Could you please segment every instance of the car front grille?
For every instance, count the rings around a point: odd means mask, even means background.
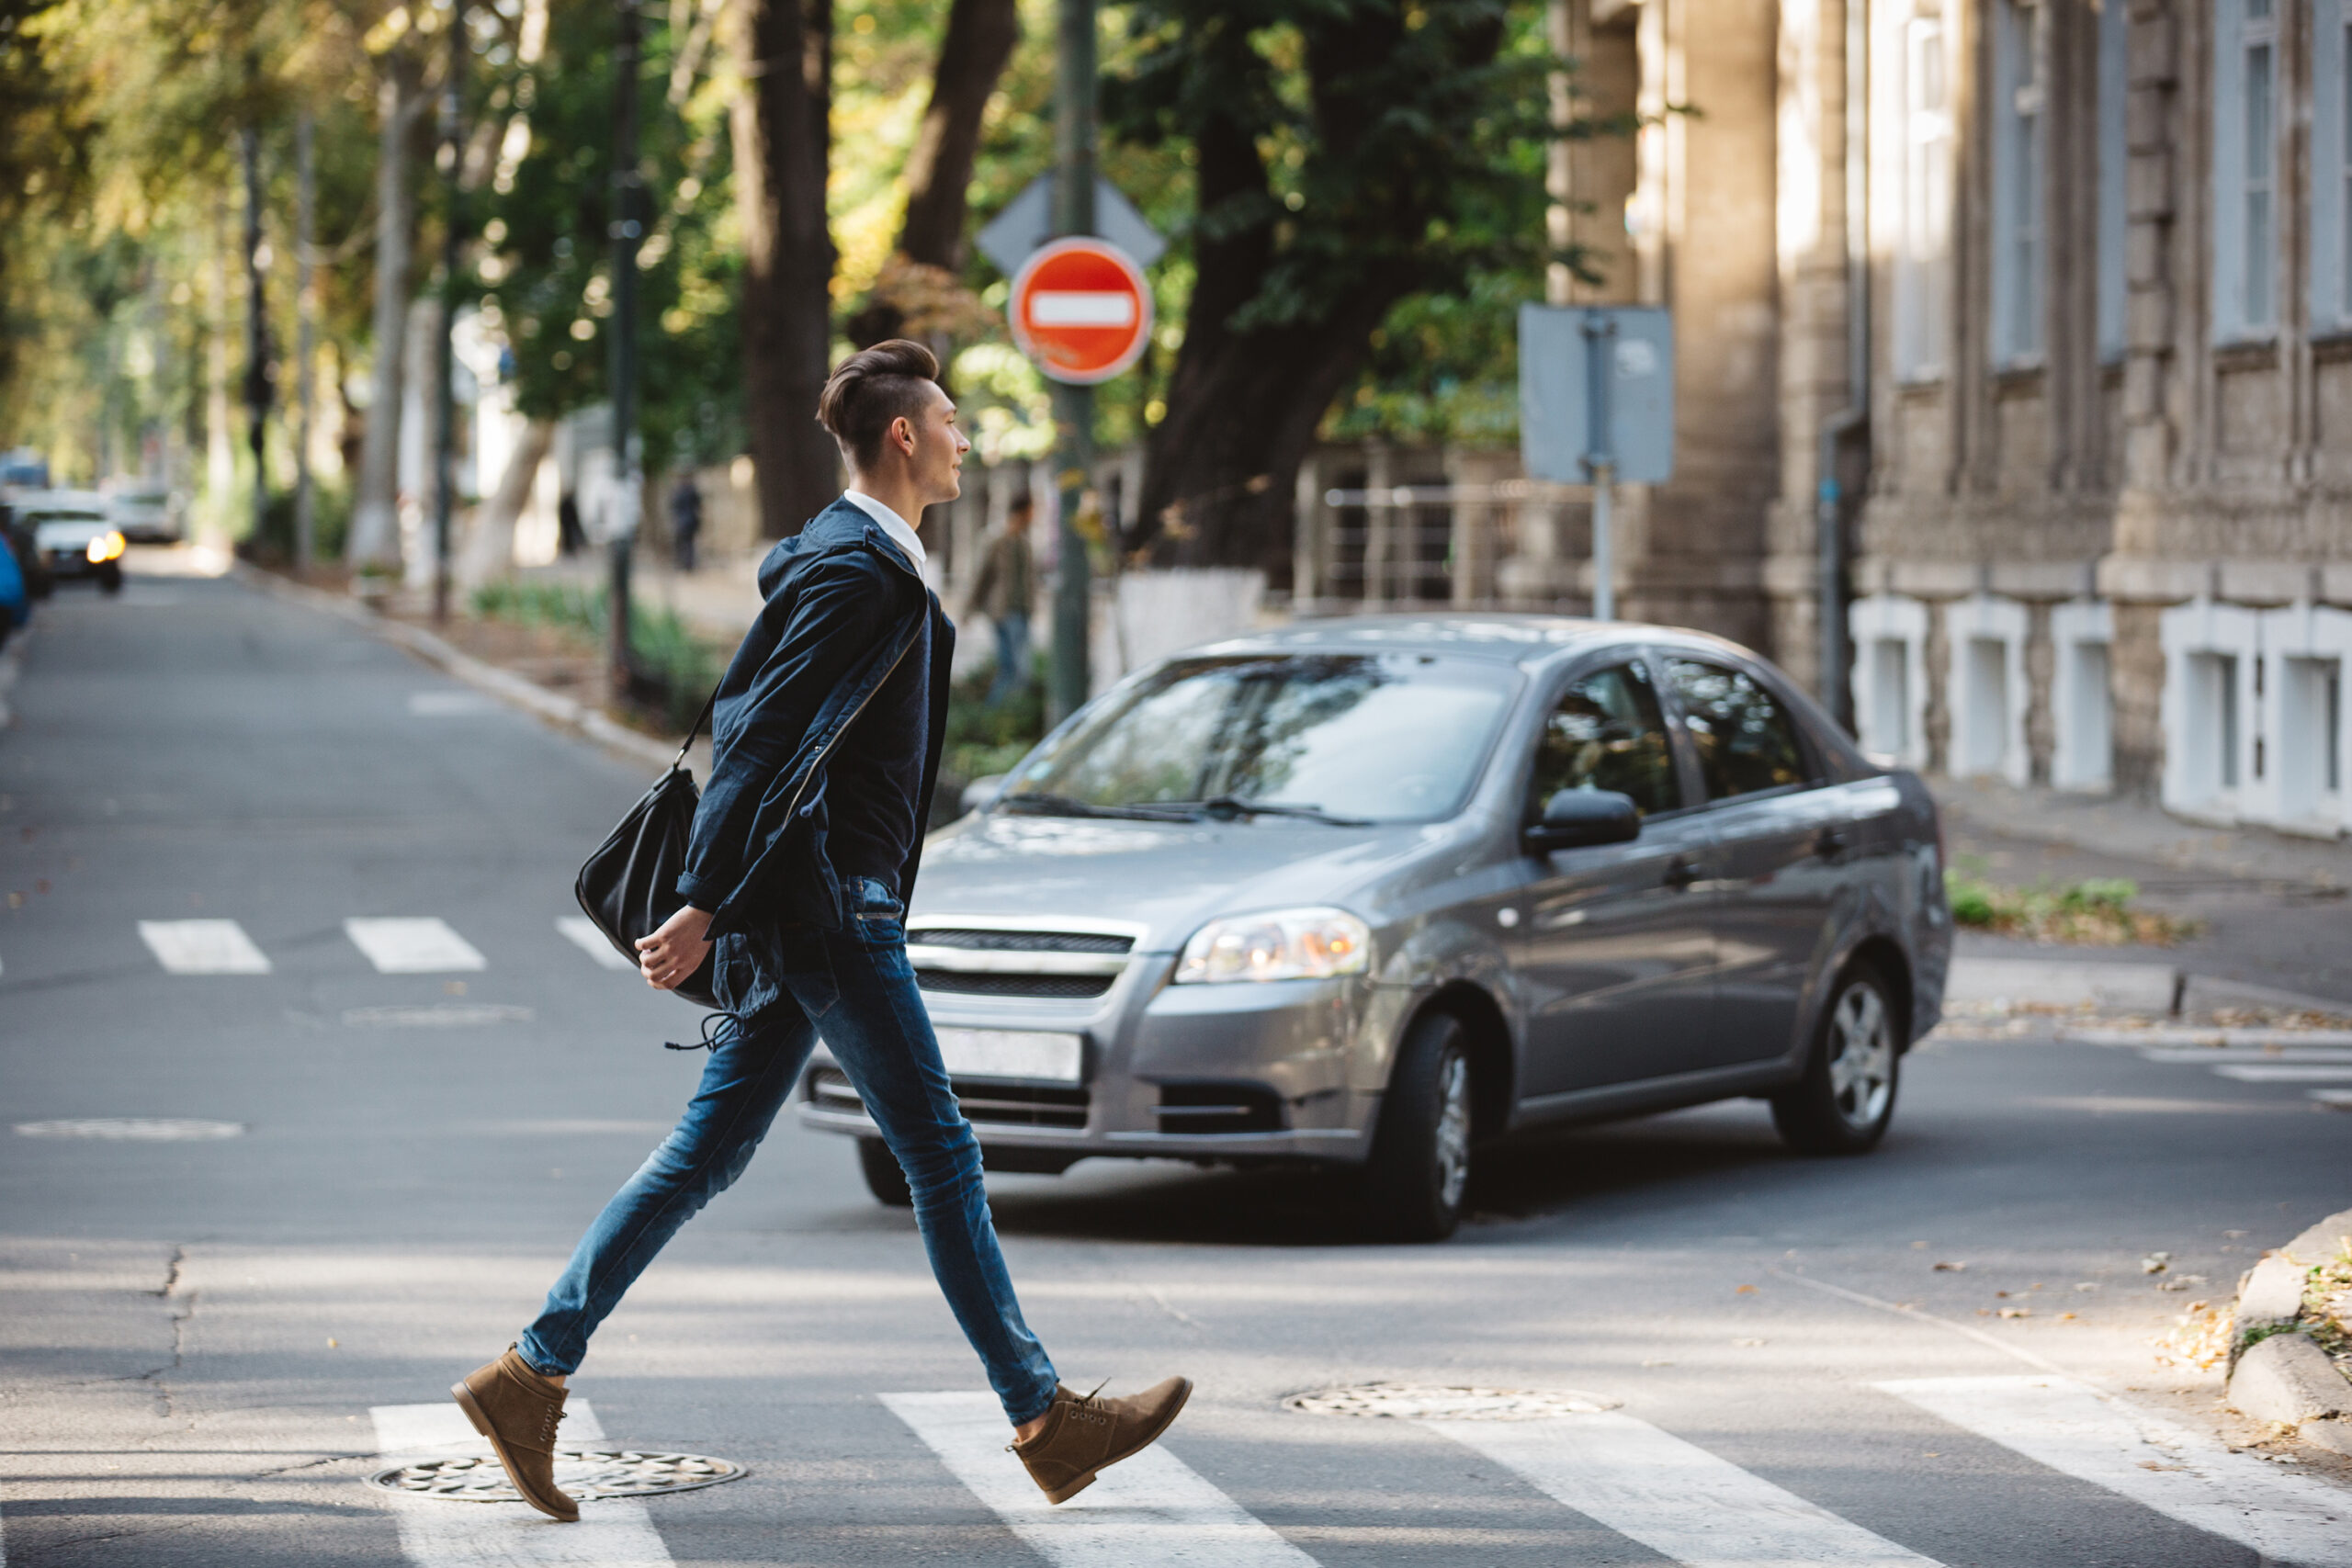
[[[1143,928],[1120,922],[1073,919],[1032,927],[1012,921],[974,917],[944,917],[910,923],[907,953],[920,988],[933,994],[1058,1000],[1088,1000],[1106,994],[1125,970]]]
[[[965,1115],[971,1122],[1081,1130],[1086,1126],[1091,1098],[1086,1089],[1021,1086],[993,1082],[980,1086],[964,1080],[950,1080]],[[849,1114],[864,1114],[865,1107],[846,1076],[835,1068],[820,1067],[810,1076],[809,1101],[822,1110]]]

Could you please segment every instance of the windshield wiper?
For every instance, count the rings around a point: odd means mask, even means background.
[[[1024,792],[998,797],[994,808],[1031,810],[1040,814],[1082,818],[1167,821],[1188,820],[1194,813],[1189,808],[1171,809],[1147,804],[1102,806],[1056,794]]]
[[[1191,812],[1201,812],[1228,820],[1240,816],[1269,815],[1302,818],[1336,826],[1359,827],[1373,825],[1371,819],[1333,814],[1317,806],[1273,803],[1236,796],[1228,794],[1196,801],[1163,802],[1153,804]]]

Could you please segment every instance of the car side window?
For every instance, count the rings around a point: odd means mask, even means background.
[[[1529,806],[1531,817],[1540,814],[1545,802],[1561,789],[1607,790],[1627,794],[1644,815],[1677,809],[1683,804],[1661,705],[1646,671],[1637,662],[1609,667],[1579,678],[1567,688],[1546,720],[1537,749]]]
[[[1751,676],[1736,669],[1705,661],[1668,657],[1665,661],[1711,801],[1812,782],[1809,768],[1794,719],[1779,698]]]

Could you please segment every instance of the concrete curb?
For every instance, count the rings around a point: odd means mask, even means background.
[[[382,616],[348,598],[288,580],[235,560],[229,570],[235,581],[283,600],[336,616],[410,652],[479,690],[589,739],[623,757],[655,767],[667,767],[677,749],[627,728],[590,705],[549,691],[520,676],[463,652],[428,630]]]
[[[2313,1268],[2352,1251],[2352,1209],[2325,1218],[2261,1260],[2240,1285],[2233,1332],[2240,1349],[2233,1356],[2226,1393],[2229,1406],[2251,1419],[2293,1429],[2299,1439],[2338,1453],[2352,1455],[2352,1382],[2311,1334],[2301,1331],[2304,1289]],[[2245,1337],[2256,1332],[2263,1336],[2248,1346]]]

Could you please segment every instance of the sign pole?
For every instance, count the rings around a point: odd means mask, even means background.
[[[1052,390],[1057,446],[1056,467],[1059,505],[1047,722],[1057,722],[1085,704],[1090,691],[1089,646],[1091,592],[1088,542],[1077,526],[1093,468],[1092,386],[1056,379]],[[1096,229],[1095,180],[1096,0],[1058,0],[1058,62],[1053,232],[1056,237],[1093,234]]]
[[[638,0],[620,0],[616,55],[615,144],[608,235],[612,243],[613,310],[607,323],[616,509],[609,543],[608,630],[610,677],[616,695],[626,703],[634,694],[635,663],[631,644],[631,568],[642,481],[636,405],[636,358],[637,257],[641,236],[637,103],[641,58],[641,21]]]
[[[1592,511],[1593,612],[1596,620],[1615,620],[1611,552],[1611,483],[1614,460],[1611,440],[1610,385],[1617,323],[1613,315],[1604,310],[1588,310],[1580,325],[1586,343],[1588,435],[1585,460],[1594,489]]]

